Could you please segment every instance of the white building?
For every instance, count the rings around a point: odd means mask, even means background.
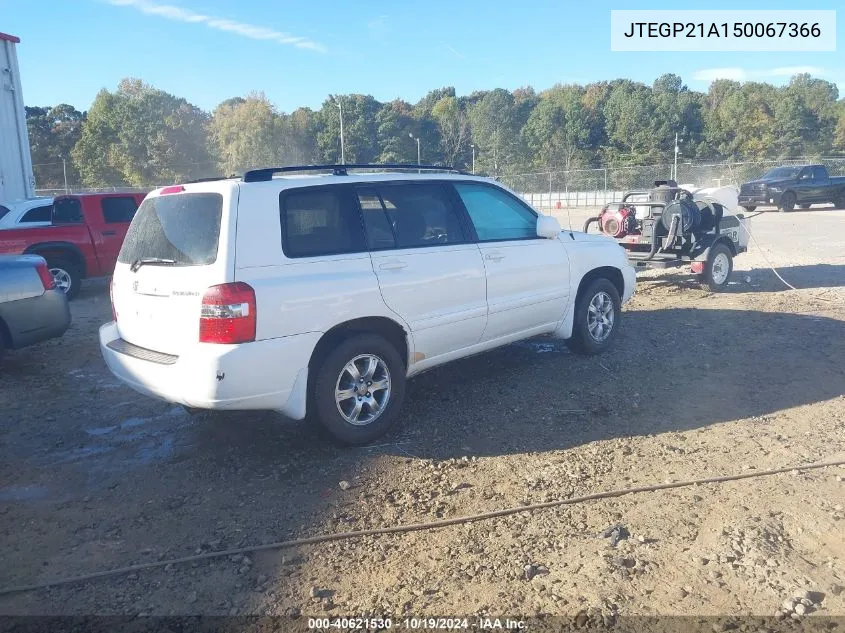
[[[17,37],[0,32],[0,202],[33,197],[34,180],[21,84],[17,62],[16,45],[21,41]]]

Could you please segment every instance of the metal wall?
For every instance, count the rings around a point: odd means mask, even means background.
[[[16,49],[17,38],[0,33],[0,202],[33,197],[34,180],[22,92],[17,60]]]

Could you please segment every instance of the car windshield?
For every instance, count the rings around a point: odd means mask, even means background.
[[[800,167],[779,167],[771,170],[766,173],[763,178],[765,179],[792,178],[796,177],[802,168]]]

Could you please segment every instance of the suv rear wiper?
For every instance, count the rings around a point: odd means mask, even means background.
[[[142,258],[137,259],[131,264],[130,269],[133,272],[137,272],[140,268],[142,266],[146,264],[165,265],[174,265],[178,262],[172,259],[150,257]]]

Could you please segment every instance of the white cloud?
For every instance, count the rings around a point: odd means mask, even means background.
[[[748,75],[744,69],[736,67],[726,67],[724,68],[716,68],[704,69],[697,71],[692,75],[694,79],[699,81],[710,82],[720,79],[727,79],[737,81],[744,81]]]
[[[270,41],[299,48],[321,52],[327,51],[324,46],[307,38],[298,36],[264,27],[206,15],[171,5],[159,4],[145,0],[106,0],[107,3],[116,6],[133,8],[147,15],[156,16],[170,20],[193,24],[201,24],[209,28],[230,33],[253,40]]]

